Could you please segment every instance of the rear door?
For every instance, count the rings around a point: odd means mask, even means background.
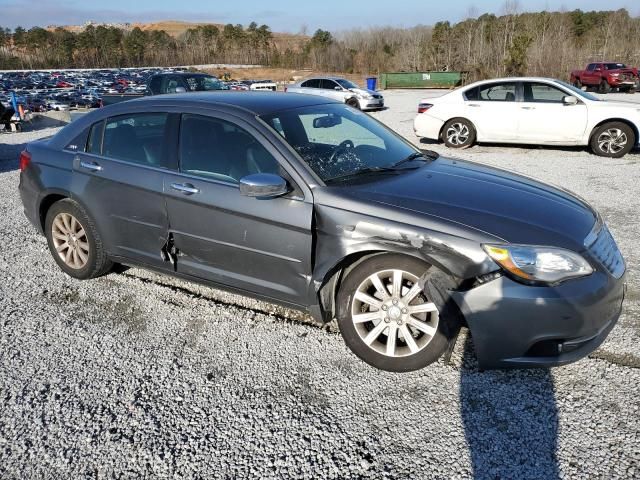
[[[312,239],[311,230],[313,207],[309,192],[306,198],[291,174],[291,169],[278,151],[262,135],[246,122],[224,113],[214,115],[208,112],[202,115],[182,114],[179,144],[180,171],[167,176],[164,184],[171,234],[177,253],[177,271],[234,288],[298,305],[306,305],[311,271]],[[252,173],[275,173],[287,179],[292,188],[291,193],[280,198],[266,199],[249,198],[240,194],[239,179]]]
[[[518,125],[517,115],[518,111],[517,99],[517,82],[509,81],[507,82],[498,82],[481,85],[465,92],[464,116],[473,122],[477,131],[477,140],[482,141],[502,141],[513,142],[517,141]]]
[[[519,127],[518,138],[525,143],[533,142],[569,144],[579,142],[583,137],[587,124],[588,115],[586,106],[580,99],[576,105],[564,104],[563,98],[571,94],[553,85],[542,82],[522,82],[523,92],[523,101],[519,103],[518,123]]]
[[[125,257],[159,268],[167,268],[167,263],[162,260],[161,250],[166,241],[168,226],[168,220],[164,203],[163,180],[165,173],[176,166],[172,165],[169,153],[174,131],[177,127],[178,116],[163,111],[151,113],[133,113],[116,116],[94,124],[91,128],[85,150],[76,154],[74,160],[74,191],[79,193],[80,199],[95,220],[109,252],[114,255]]]

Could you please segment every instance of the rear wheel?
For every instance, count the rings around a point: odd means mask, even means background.
[[[444,126],[442,132],[442,139],[446,146],[450,148],[462,149],[470,147],[475,143],[476,133],[474,126],[469,120],[462,118],[456,118],[448,121]]]
[[[434,362],[444,353],[448,345],[445,322],[440,318],[437,307],[424,293],[418,281],[431,266],[416,259],[396,254],[377,255],[355,267],[346,277],[338,294],[338,323],[345,342],[352,352],[370,365],[383,370],[398,372],[417,370]]]
[[[574,87],[579,88],[577,89],[582,89],[582,84],[579,78],[576,78],[573,83]]]
[[[590,145],[594,154],[601,156],[615,158],[619,158],[629,153],[635,144],[636,140],[634,130],[627,125],[621,122],[609,122],[602,125],[595,130],[591,136]]]
[[[93,222],[85,211],[75,202],[69,199],[64,199],[52,205],[48,210],[45,221],[45,232],[50,250],[56,262],[64,272],[75,278],[82,279],[88,279],[100,276],[108,272],[114,264],[108,259],[99,235]]]

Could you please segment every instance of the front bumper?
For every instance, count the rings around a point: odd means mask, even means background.
[[[624,278],[616,279],[605,272],[597,271],[587,277],[568,281],[555,287],[537,287],[523,285],[504,276],[467,291],[453,292],[453,297],[465,317],[472,335],[480,368],[506,368],[547,367],[563,365],[579,360],[595,350],[605,339],[619,318],[626,289]]]
[[[359,104],[361,110],[367,110],[380,109],[384,108],[384,98],[377,99],[358,99]]]

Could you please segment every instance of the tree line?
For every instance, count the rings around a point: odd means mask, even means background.
[[[86,68],[140,66],[161,66],[214,63],[259,64],[275,67],[298,68],[361,74],[375,74],[385,71],[415,71],[446,70],[467,71],[472,79],[506,75],[541,75],[567,78],[569,71],[591,61],[606,60],[635,64],[640,63],[640,18],[630,16],[628,10],[519,13],[516,1],[507,0],[503,15],[469,13],[467,19],[456,23],[438,22],[434,25],[409,28],[384,27],[352,30],[336,33],[318,29],[312,36],[304,36],[293,46],[279,43],[267,25],[259,26],[254,22],[247,26],[229,24],[220,28],[214,25],[191,28],[176,39],[160,30],[145,31],[137,28],[126,30],[113,27],[90,25],[77,34],[59,27],[53,31],[37,27],[26,30],[19,27],[12,31],[0,28],[0,68]]]

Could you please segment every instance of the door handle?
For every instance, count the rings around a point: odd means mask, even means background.
[[[476,104],[468,104],[468,106],[473,107],[479,107],[482,105]]]
[[[532,106],[522,106],[521,109],[528,110],[533,110],[536,108]]]
[[[196,194],[200,192],[200,190],[189,183],[182,184],[176,183],[172,183],[171,188],[182,193],[186,195],[191,195]]]
[[[80,161],[80,167],[91,171],[98,172],[103,170],[102,166],[94,162],[84,161]]]

